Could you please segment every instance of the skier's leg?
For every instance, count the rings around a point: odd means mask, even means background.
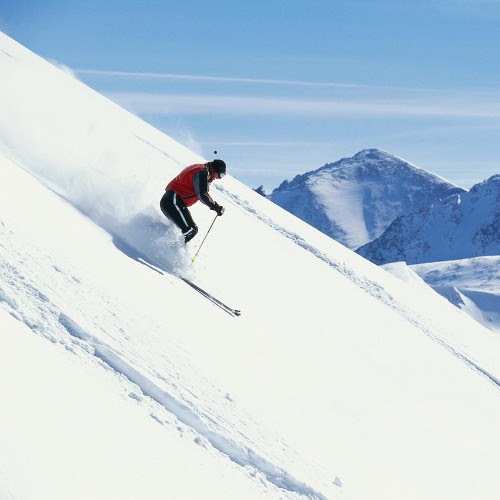
[[[198,232],[198,228],[192,217],[190,212],[180,197],[176,195],[176,198],[181,202],[175,205],[180,211],[183,221],[185,221],[188,227],[183,233],[185,239],[185,243],[186,243],[195,237]]]
[[[185,238],[186,243],[196,235],[198,231],[198,229],[188,209],[180,196],[173,191],[167,190],[161,199],[160,206],[164,215],[175,223],[181,230]]]
[[[184,233],[183,234],[185,239],[185,243],[186,243],[195,237],[198,231],[198,229],[196,225]]]

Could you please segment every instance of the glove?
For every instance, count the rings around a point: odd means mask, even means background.
[[[222,216],[225,210],[224,207],[217,204],[216,203],[213,209],[217,214],[218,216]]]

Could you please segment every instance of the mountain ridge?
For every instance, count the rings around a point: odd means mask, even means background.
[[[397,218],[380,237],[358,249],[357,253],[377,264],[384,264],[401,260],[411,264],[418,264],[428,262],[454,260],[500,254],[500,175],[495,175],[475,185],[467,192],[456,194],[422,207],[419,211]]]
[[[271,200],[334,239],[354,250],[381,235],[394,219],[401,215],[411,213],[430,201],[465,191],[461,188],[440,177],[413,165],[390,153],[374,148],[362,149],[351,158],[343,158],[333,163],[326,164],[318,169],[298,175],[291,181],[285,181],[267,197]]]

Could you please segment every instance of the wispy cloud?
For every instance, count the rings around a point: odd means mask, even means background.
[[[403,118],[418,117],[479,118],[500,119],[500,99],[484,98],[467,98],[452,96],[448,99],[441,98],[435,99],[416,98],[400,99],[372,99],[368,98],[358,99],[351,98],[335,99],[311,99],[218,95],[192,95],[158,94],[138,92],[119,92],[106,94],[114,101],[138,114],[149,114],[164,115],[177,114],[244,115],[253,116],[258,115],[328,117],[362,117],[366,118],[397,117]]]
[[[440,92],[440,89],[401,87],[397,86],[377,85],[369,85],[356,83],[297,80],[254,78],[198,75],[165,73],[113,71],[89,69],[75,69],[75,73],[81,75],[95,76],[107,78],[127,78],[147,80],[183,80],[197,82],[228,83],[237,84],[254,84],[280,86],[288,86],[326,88],[349,89],[399,90],[408,91],[433,92]]]
[[[109,71],[86,69],[79,69],[74,71],[79,74],[108,77],[119,77],[149,79],[180,80],[231,83],[250,83],[259,84],[282,85],[307,86],[320,87],[363,88],[364,85],[345,83],[323,82],[288,80],[272,79],[247,78],[235,77],[213,76],[161,73],[137,72]]]
[[[112,71],[79,69],[74,72],[79,75],[90,75],[108,78],[129,78],[147,80],[189,81],[193,82],[227,84],[225,94],[212,95],[203,90],[199,94],[158,93],[139,91],[107,92],[108,97],[137,114],[144,115],[239,115],[244,116],[271,115],[278,116],[378,118],[383,117],[405,118],[418,117],[437,118],[442,117],[500,119],[500,91],[467,91],[452,89],[438,89],[372,85],[350,83],[271,79],[160,73]],[[303,97],[297,91],[297,97],[267,96],[263,88],[241,95],[241,87],[246,84],[253,84],[289,87],[293,86],[326,89],[317,93],[323,97]],[[327,93],[333,97],[324,97]]]

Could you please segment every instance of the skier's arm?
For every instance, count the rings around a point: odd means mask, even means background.
[[[209,173],[206,169],[196,173],[193,177],[193,181],[195,192],[201,202],[208,206],[212,210],[217,210],[218,204],[212,199],[208,193],[209,187],[208,179]]]

